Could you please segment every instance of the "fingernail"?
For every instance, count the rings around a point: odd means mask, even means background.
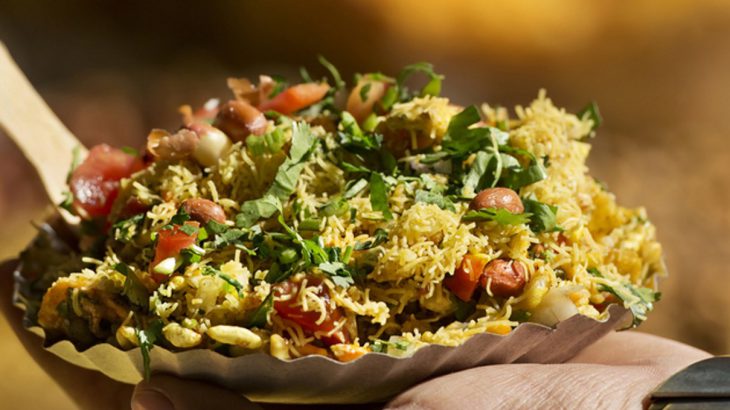
[[[174,406],[168,397],[158,390],[143,388],[142,389],[138,388],[135,393],[132,399],[132,410],[174,410]]]

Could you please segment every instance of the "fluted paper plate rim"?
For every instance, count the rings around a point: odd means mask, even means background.
[[[358,403],[383,401],[428,378],[483,365],[513,363],[559,363],[565,361],[612,330],[631,324],[632,313],[621,305],[611,304],[604,320],[598,320],[578,314],[560,322],[553,328],[537,323],[522,323],[506,335],[484,333],[473,336],[457,347],[430,344],[418,349],[408,357],[397,357],[375,352],[368,353],[354,361],[343,363],[324,356],[307,356],[285,361],[262,352],[235,357],[230,357],[209,349],[194,349],[175,352],[156,345],[150,352],[152,372],[168,373],[183,377],[213,382],[239,392],[256,401],[298,403]],[[24,327],[41,338],[44,349],[77,366],[98,371],[119,382],[135,384],[143,379],[143,365],[139,347],[129,350],[123,350],[108,343],[100,343],[79,351],[70,340],[61,340],[50,343],[44,330],[32,318],[27,305],[29,280],[23,276],[21,263],[14,272],[15,281],[13,303],[25,312],[23,322]],[[40,228],[58,241],[58,235],[47,223]]]

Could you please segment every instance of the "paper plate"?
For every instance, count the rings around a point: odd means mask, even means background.
[[[508,335],[484,334],[476,335],[457,347],[430,345],[419,349],[410,357],[399,358],[380,353],[369,353],[352,362],[344,363],[320,356],[310,356],[284,361],[263,353],[258,353],[237,357],[228,357],[211,350],[201,349],[173,352],[159,346],[150,351],[152,372],[167,373],[182,377],[212,382],[241,393],[253,401],[268,402],[315,404],[321,403],[348,404],[384,401],[412,386],[429,378],[483,365],[514,363],[560,363],[572,357],[581,350],[614,329],[625,327],[631,323],[632,313],[620,305],[610,305],[605,320],[600,321],[581,315],[576,315],[559,323],[555,328],[533,323],[522,323]],[[42,293],[32,287],[32,283],[21,264],[15,272],[14,304],[25,311],[24,326],[39,337],[46,350],[77,366],[98,371],[115,380],[134,385],[143,379],[143,364],[140,348],[124,351],[108,343],[95,345],[85,350],[79,350],[68,340],[50,341],[36,321],[36,312]],[[43,224],[40,235],[50,239],[49,245],[61,251],[69,247],[49,224]]]

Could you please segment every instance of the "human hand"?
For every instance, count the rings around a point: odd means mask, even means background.
[[[711,356],[705,352],[674,341],[636,332],[610,333],[566,363],[549,365],[533,364],[513,364],[484,366],[447,375],[422,383],[401,394],[385,406],[392,409],[491,408],[641,408],[643,402],[654,388],[674,373],[695,362]],[[302,408],[298,406],[258,405],[250,402],[239,394],[207,383],[181,379],[166,375],[155,375],[149,383],[142,383],[135,388],[111,380],[96,372],[74,366],[43,350],[36,336],[22,328],[22,312],[11,305],[12,271],[17,262],[8,262],[0,266],[0,308],[23,345],[33,358],[72,398],[80,408],[129,408],[130,401],[133,409],[159,410],[218,409]],[[382,405],[367,405],[360,408],[378,408]]]
[[[560,364],[511,364],[486,366],[467,370],[433,379],[416,386],[398,396],[388,405],[388,409],[491,409],[495,408],[514,409],[554,408],[559,409],[639,409],[646,405],[649,393],[673,374],[693,363],[711,357],[708,353],[681,343],[652,335],[630,331],[626,332],[612,332],[582,351],[568,362]]]

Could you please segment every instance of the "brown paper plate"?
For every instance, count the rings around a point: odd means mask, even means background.
[[[352,362],[344,363],[320,356],[311,356],[284,361],[263,353],[258,353],[232,358],[210,350],[202,349],[174,352],[158,346],[150,351],[152,372],[173,374],[181,377],[212,382],[241,393],[253,401],[291,403],[333,403],[346,404],[384,401],[412,386],[429,378],[483,365],[515,363],[558,363],[563,362],[614,329],[625,327],[631,323],[631,312],[619,305],[610,305],[606,320],[600,321],[581,315],[576,315],[559,323],[555,328],[533,323],[522,323],[509,334],[505,336],[487,333],[474,336],[458,347],[430,345],[421,348],[409,357],[399,358],[380,353],[369,353]],[[108,343],[98,344],[80,352],[69,340],[50,341],[35,320],[35,307],[39,302],[38,290],[34,290],[20,265],[15,274],[14,304],[25,311],[24,326],[39,337],[48,351],[77,366],[98,371],[115,380],[134,385],[143,379],[143,363],[139,347],[126,352]],[[68,247],[50,225],[44,223],[40,233],[51,240],[51,246],[61,250]]]

